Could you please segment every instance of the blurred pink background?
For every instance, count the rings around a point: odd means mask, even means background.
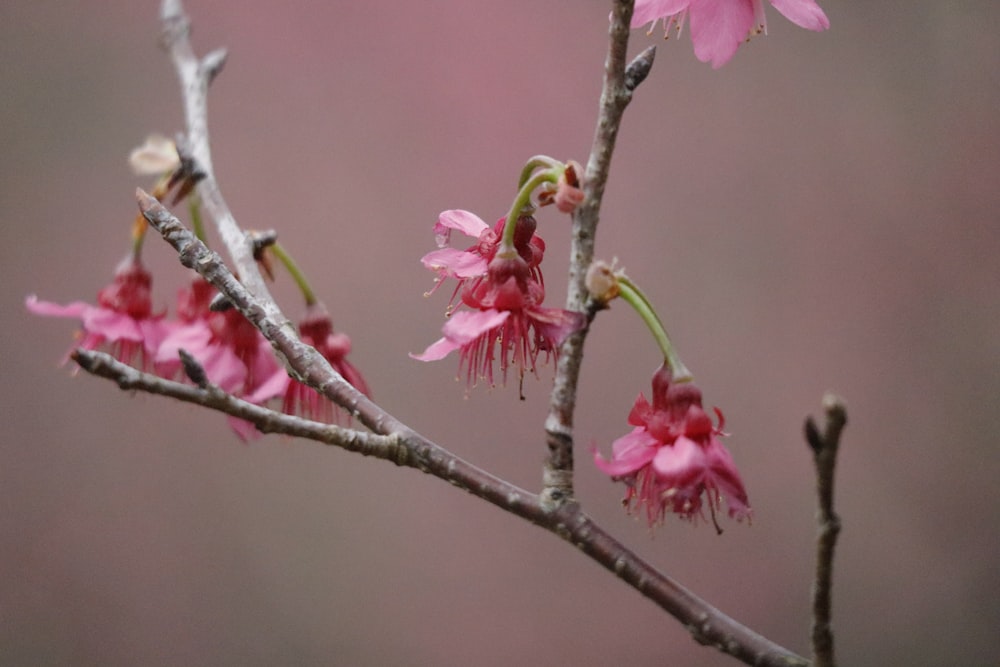
[[[828,388],[846,397],[851,414],[841,456],[837,502],[844,526],[836,561],[834,607],[838,655],[843,665],[996,664],[1000,661],[998,547],[1000,296],[1000,10],[993,1],[850,3],[825,0],[833,29],[820,35],[798,29],[769,8],[770,36],[753,39],[719,72],[695,60],[687,34],[678,41],[634,30],[631,51],[658,44],[656,64],[626,114],[598,235],[598,256],[618,259],[655,301],[710,404],[721,406],[756,515],[752,526],[728,524],[724,535],[673,520],[653,533],[620,510],[621,490],[592,467],[586,452],[627,432],[626,414],[657,364],[656,349],[637,319],[620,305],[601,315],[589,340],[577,421],[579,498],[615,535],[726,612],[798,652],[807,652],[815,506],[811,462],[800,428]],[[0,663],[11,665],[731,665],[732,659],[696,645],[675,621],[565,543],[428,476],[318,445],[270,436],[244,447],[219,416],[158,398],[126,395],[111,384],[58,367],[75,325],[28,316],[22,302],[31,292],[52,301],[92,300],[125,253],[137,184],[124,158],[151,131],[175,133],[183,124],[175,74],[159,47],[156,2],[73,3],[17,0],[0,5],[2,289],[5,440],[0,455]],[[534,491],[539,488],[550,368],[517,401],[516,388],[466,392],[454,380],[457,360],[423,365],[406,357],[438,338],[447,296],[421,297],[432,281],[417,259],[433,246],[432,223],[443,208],[467,208],[491,222],[507,211],[521,164],[536,152],[585,161],[591,141],[605,53],[608,3],[600,2],[256,3],[191,1],[198,51],[228,46],[231,57],[209,100],[215,164],[225,195],[243,226],[278,229],[355,345],[352,357],[388,410],[459,454]],[[562,304],[568,240],[566,218],[546,209],[540,215],[551,302]],[[169,306],[185,276],[166,245],[151,238],[144,257],[156,273],[157,305]],[[284,278],[276,290],[292,318],[302,311]]]

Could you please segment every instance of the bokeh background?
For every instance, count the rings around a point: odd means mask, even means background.
[[[719,72],[695,60],[689,42],[634,31],[631,52],[658,43],[656,65],[626,114],[599,229],[598,254],[623,264],[657,304],[709,403],[722,407],[756,514],[753,525],[728,525],[724,534],[673,520],[653,533],[619,508],[622,490],[593,469],[585,452],[626,432],[625,416],[657,365],[656,350],[639,321],[620,305],[601,315],[588,342],[578,419],[578,494],[586,509],[637,551],[728,613],[796,651],[807,652],[815,486],[801,425],[829,388],[845,397],[851,410],[839,466],[837,504],[844,526],[836,560],[835,628],[842,665],[986,665],[1000,662],[997,487],[1000,379],[1000,10],[993,1],[826,2],[833,29],[820,35],[799,30],[769,8],[770,34],[745,45]],[[157,45],[157,3],[114,0],[92,3],[9,0],[0,5],[2,298],[3,438],[0,461],[0,664],[45,665],[730,665],[732,659],[696,645],[676,622],[567,544],[426,475],[321,446],[272,436],[240,445],[220,416],[157,398],[125,395],[111,384],[59,366],[75,324],[29,316],[22,305],[28,293],[59,302],[93,298],[125,253],[136,185],[125,155],[149,133],[183,129],[175,73]],[[606,43],[608,2],[251,3],[191,1],[198,51],[228,46],[231,58],[210,95],[210,122],[218,179],[243,226],[278,229],[323,296],[380,402],[404,421],[465,457],[532,490],[539,488],[549,369],[517,399],[516,388],[464,391],[453,360],[423,365],[407,358],[438,337],[447,295],[421,296],[432,282],[417,259],[434,245],[430,226],[443,208],[467,208],[492,221],[506,212],[521,164],[536,152],[585,161],[592,137]],[[541,212],[550,300],[562,303],[569,228],[563,215]],[[166,246],[151,238],[144,255],[156,274],[156,301],[168,307],[186,276]],[[301,307],[283,277],[276,290],[292,318]]]

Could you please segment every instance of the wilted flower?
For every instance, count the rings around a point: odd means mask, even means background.
[[[174,141],[156,133],[147,137],[143,144],[133,149],[129,156],[129,163],[135,173],[141,175],[162,175],[171,173],[181,165],[180,158]]]
[[[714,68],[719,68],[731,59],[740,44],[753,35],[767,31],[763,0],[636,0],[630,27],[635,28],[651,23],[650,32],[654,28],[657,21],[662,20],[667,35],[673,27],[680,33],[686,20],[690,22],[690,31],[695,54],[701,62],[711,62]],[[827,30],[830,22],[815,0],[770,0],[771,4],[783,15],[798,26],[815,31]]]
[[[747,495],[733,459],[721,442],[723,419],[718,409],[719,426],[714,425],[702,407],[701,391],[690,383],[673,383],[671,369],[665,363],[654,375],[652,383],[652,405],[640,393],[629,415],[628,422],[635,427],[632,432],[616,440],[612,445],[612,458],[608,462],[595,449],[594,462],[603,472],[628,484],[624,501],[629,512],[638,512],[644,507],[650,525],[661,523],[666,513],[672,512],[687,520],[703,516],[703,503],[707,505],[714,523],[724,497],[730,517],[740,520],[751,516]]]
[[[605,305],[620,295],[619,272],[615,271],[614,264],[610,265],[603,261],[597,260],[590,265],[585,275],[585,286],[591,298],[598,303]]]

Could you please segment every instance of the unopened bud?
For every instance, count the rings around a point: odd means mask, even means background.
[[[141,175],[160,175],[172,172],[180,166],[180,160],[175,142],[161,135],[154,134],[149,136],[142,145],[136,148],[130,153],[129,160],[130,165],[135,173]]]
[[[612,266],[601,260],[597,260],[590,265],[585,276],[585,285],[592,299],[602,304],[606,304],[618,296],[620,291],[617,274]]]
[[[584,193],[580,187],[579,172],[581,167],[574,161],[568,160],[563,174],[559,179],[554,199],[557,209],[564,213],[572,214],[585,197]]]

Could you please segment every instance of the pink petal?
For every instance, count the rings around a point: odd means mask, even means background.
[[[35,295],[31,295],[26,298],[25,303],[26,308],[35,315],[74,318],[81,318],[84,312],[95,307],[83,302],[77,301],[71,303],[64,306],[50,302],[38,300]]]
[[[255,440],[262,435],[255,425],[245,420],[230,416],[226,418],[230,426],[240,439],[245,443]]]
[[[143,332],[137,321],[128,315],[101,308],[89,308],[82,315],[82,325],[87,331],[100,334],[110,341],[126,340],[140,343],[144,338]]]
[[[690,31],[696,57],[703,62],[711,62],[714,69],[718,69],[732,58],[738,47],[747,37],[754,25],[754,12],[750,0],[704,0],[692,3],[690,10]]]
[[[162,341],[166,338],[176,325],[159,318],[140,320],[138,324],[142,332],[144,349],[146,354],[151,358],[155,356]]]
[[[418,355],[411,353],[409,355],[412,359],[423,361],[434,361],[442,359],[451,352],[460,348],[461,346],[453,341],[443,337],[429,346],[422,354]]]
[[[680,489],[688,489],[702,482],[707,466],[707,460],[704,450],[696,442],[684,437],[676,438],[674,445],[661,447],[652,462],[652,467],[656,474],[658,479],[668,487]]]
[[[247,372],[244,364],[229,346],[213,345],[203,350],[200,356],[196,355],[196,359],[201,363],[210,381],[229,393],[237,392],[245,385]]]
[[[426,268],[448,276],[462,279],[476,277],[486,274],[488,265],[487,260],[478,254],[451,248],[442,248],[430,252],[422,257],[421,261]]]
[[[422,361],[434,361],[442,359],[450,353],[473,341],[481,335],[496,327],[500,326],[507,320],[511,313],[507,311],[486,310],[482,311],[466,311],[462,310],[453,314],[443,327],[444,337],[433,343],[420,355],[409,354],[411,358]]]
[[[636,0],[631,23],[631,28],[637,28],[660,19],[666,20],[670,17],[677,14],[687,8],[691,0]]]
[[[709,471],[710,485],[715,487],[725,497],[730,516],[740,519],[750,516],[751,512],[748,501],[747,494],[731,454],[718,440],[712,439],[706,449],[706,458]]]
[[[257,338],[258,347],[255,354],[251,355],[248,371],[248,380],[253,385],[246,388],[246,392],[256,392],[262,385],[268,385],[272,387],[276,376],[282,378],[287,377],[287,372],[283,365],[279,363],[274,354],[271,344],[258,331]]]
[[[559,346],[571,335],[585,326],[587,317],[582,313],[560,309],[538,308],[529,311],[531,318],[534,322],[536,330],[555,347]]]
[[[612,444],[612,458],[616,460],[621,459],[629,459],[634,457],[637,450],[642,450],[653,449],[649,455],[650,459],[662,443],[645,429],[641,427],[637,427],[627,434],[615,440]]]
[[[259,385],[249,394],[242,397],[246,401],[257,404],[262,404],[270,399],[284,394],[289,384],[292,380],[287,373],[275,373],[268,377],[264,382]]]
[[[169,374],[177,371],[180,365],[179,350],[183,348],[193,356],[203,367],[209,380],[227,392],[231,393],[243,388],[247,374],[246,366],[229,346],[212,343],[212,335],[207,324],[200,320],[175,329],[165,337],[156,352],[155,362],[162,371]]]
[[[471,212],[456,209],[443,211],[434,227],[435,238],[439,247],[444,247],[449,242],[451,229],[456,229],[473,238],[478,238],[483,231],[488,228],[485,222]]]
[[[619,438],[612,444],[613,452],[612,461],[606,461],[595,448],[593,452],[595,465],[603,472],[613,477],[620,477],[633,474],[652,461],[657,451],[657,441],[649,436],[643,429],[635,429],[633,432]]]
[[[512,313],[509,311],[490,310],[474,311],[464,310],[454,313],[445,324],[442,329],[445,337],[461,346],[466,345],[485,333],[503,324]]]
[[[815,31],[822,31],[829,28],[829,20],[823,11],[814,0],[770,0],[771,4],[785,17],[800,27]]]
[[[646,426],[652,414],[652,407],[641,392],[637,398],[627,418],[627,422],[634,426]]]
[[[199,320],[187,326],[178,327],[165,337],[158,348],[154,361],[159,364],[167,364],[177,361],[179,350],[183,348],[194,356],[199,362],[203,363],[201,356],[209,346],[212,336],[207,324]]]

